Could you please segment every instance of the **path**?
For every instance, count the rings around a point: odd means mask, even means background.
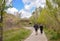
[[[23,41],[47,41],[47,39],[44,33],[44,31],[42,35],[38,29],[38,35],[35,35],[35,31],[34,31],[33,27],[25,27],[28,29],[32,30],[32,34],[25,40]]]

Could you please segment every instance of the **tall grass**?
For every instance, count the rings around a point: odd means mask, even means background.
[[[60,41],[60,33],[57,32],[52,29],[49,29],[45,28],[44,30],[48,39],[48,41]]]
[[[22,41],[30,35],[31,31],[23,28],[19,28],[21,29],[14,29],[6,31],[4,31],[3,36],[3,41]]]

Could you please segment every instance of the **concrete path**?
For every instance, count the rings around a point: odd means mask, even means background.
[[[40,30],[38,30],[38,35],[35,35],[35,32],[33,27],[25,27],[28,29],[32,30],[32,34],[26,39],[23,41],[48,41],[46,37],[44,31],[42,35],[40,32]]]

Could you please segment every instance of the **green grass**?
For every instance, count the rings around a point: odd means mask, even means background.
[[[46,29],[45,27],[44,31],[45,30],[46,35],[48,39],[48,41],[60,41],[60,33],[57,32],[52,29]]]
[[[23,28],[19,28],[21,29],[13,29],[8,31],[4,31],[3,36],[3,41],[22,41],[26,38],[31,34],[31,31]]]

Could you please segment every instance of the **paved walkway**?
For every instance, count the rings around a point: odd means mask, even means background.
[[[26,39],[23,41],[47,41],[47,39],[44,32],[43,33],[42,35],[38,29],[38,35],[35,35],[35,32],[33,27],[25,27],[28,29],[32,30],[32,34]]]

